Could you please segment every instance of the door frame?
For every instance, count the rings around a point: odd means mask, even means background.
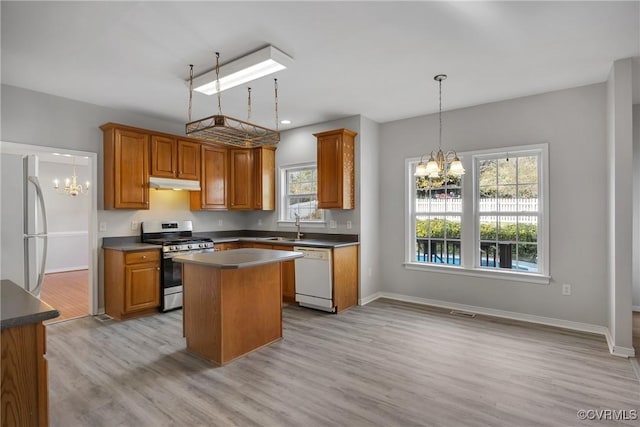
[[[97,182],[97,164],[98,154],[93,152],[74,150],[62,148],[27,144],[3,141],[0,141],[0,151],[15,154],[24,154],[22,155],[45,153],[49,154],[58,153],[62,155],[66,154],[76,156],[80,156],[88,158],[88,163],[91,180],[93,187],[89,194],[91,198],[88,225],[88,258],[89,280],[88,288],[89,300],[89,315],[94,315],[99,314],[98,299],[99,295],[98,288],[99,284],[98,275],[98,257],[99,253],[97,233],[97,226],[98,222],[97,215],[97,193],[98,187]]]

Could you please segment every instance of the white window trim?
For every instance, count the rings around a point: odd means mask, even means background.
[[[295,220],[283,219],[283,217],[285,210],[287,192],[286,183],[286,173],[288,170],[301,169],[312,167],[317,167],[317,162],[307,162],[305,163],[298,163],[281,165],[278,169],[278,186],[280,195],[277,208],[278,225],[288,227],[288,226],[295,227]],[[320,209],[322,213],[322,219],[318,220],[301,220],[300,222],[306,226],[304,227],[319,228],[325,228],[326,224],[325,214],[324,210]]]
[[[533,273],[481,268],[476,266],[480,264],[479,258],[480,254],[476,250],[476,243],[479,239],[479,229],[475,220],[479,214],[477,210],[478,186],[474,179],[463,179],[463,207],[462,222],[463,232],[461,236],[462,252],[462,260],[461,265],[457,266],[429,263],[420,263],[415,261],[414,243],[415,217],[413,198],[416,196],[410,191],[414,184],[414,171],[411,165],[419,161],[420,157],[405,158],[405,260],[404,264],[405,269],[469,276],[528,283],[549,285],[551,278],[549,270],[549,182],[548,143],[508,147],[501,147],[483,150],[478,150],[458,153],[465,169],[471,172],[474,178],[476,171],[476,163],[475,159],[484,155],[488,156],[503,152],[507,152],[515,156],[521,153],[531,151],[540,151],[539,178],[542,195],[539,200],[540,222],[538,226],[538,241],[543,255],[539,258],[539,273]],[[469,203],[468,194],[472,194],[473,203]],[[469,224],[470,232],[464,226]]]

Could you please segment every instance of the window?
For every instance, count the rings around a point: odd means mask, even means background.
[[[317,192],[317,167],[314,163],[305,165],[295,165],[281,169],[281,185],[283,197],[282,196],[280,219],[282,221],[295,221],[295,213],[300,216],[301,221],[308,222],[320,222],[324,221],[324,210],[318,209]]]
[[[548,213],[547,144],[463,153],[458,153],[467,172],[462,178],[448,177],[439,181],[414,176],[417,159],[407,159],[407,238],[405,264],[408,268],[433,269],[462,274],[489,275],[548,284]]]
[[[462,206],[462,190],[460,177],[448,177],[440,182],[424,177],[414,177],[414,226],[416,247],[415,252],[415,258],[417,262],[460,265],[461,261],[461,240]]]
[[[538,225],[541,221],[539,205],[539,153],[523,153],[518,155],[500,154],[475,157],[476,183],[478,187],[476,205],[477,218],[476,223],[479,229],[479,247],[480,257],[478,266],[482,268],[502,268],[533,272],[538,272]]]

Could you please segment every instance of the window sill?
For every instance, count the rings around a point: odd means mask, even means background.
[[[300,221],[301,227],[308,228],[326,228],[326,222],[324,221]],[[283,227],[290,227],[295,228],[295,221],[291,221],[279,220],[277,222],[278,226]]]
[[[550,283],[551,277],[545,275],[508,271],[492,270],[476,268],[465,268],[457,266],[439,265],[427,265],[422,263],[410,262],[404,262],[404,268],[410,270],[426,271],[447,274],[451,274],[476,277],[529,283],[547,285]]]

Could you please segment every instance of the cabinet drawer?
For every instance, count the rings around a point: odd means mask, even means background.
[[[131,252],[125,253],[125,263],[128,264],[142,263],[143,262],[158,261],[160,258],[160,250],[150,250],[152,251]]]

